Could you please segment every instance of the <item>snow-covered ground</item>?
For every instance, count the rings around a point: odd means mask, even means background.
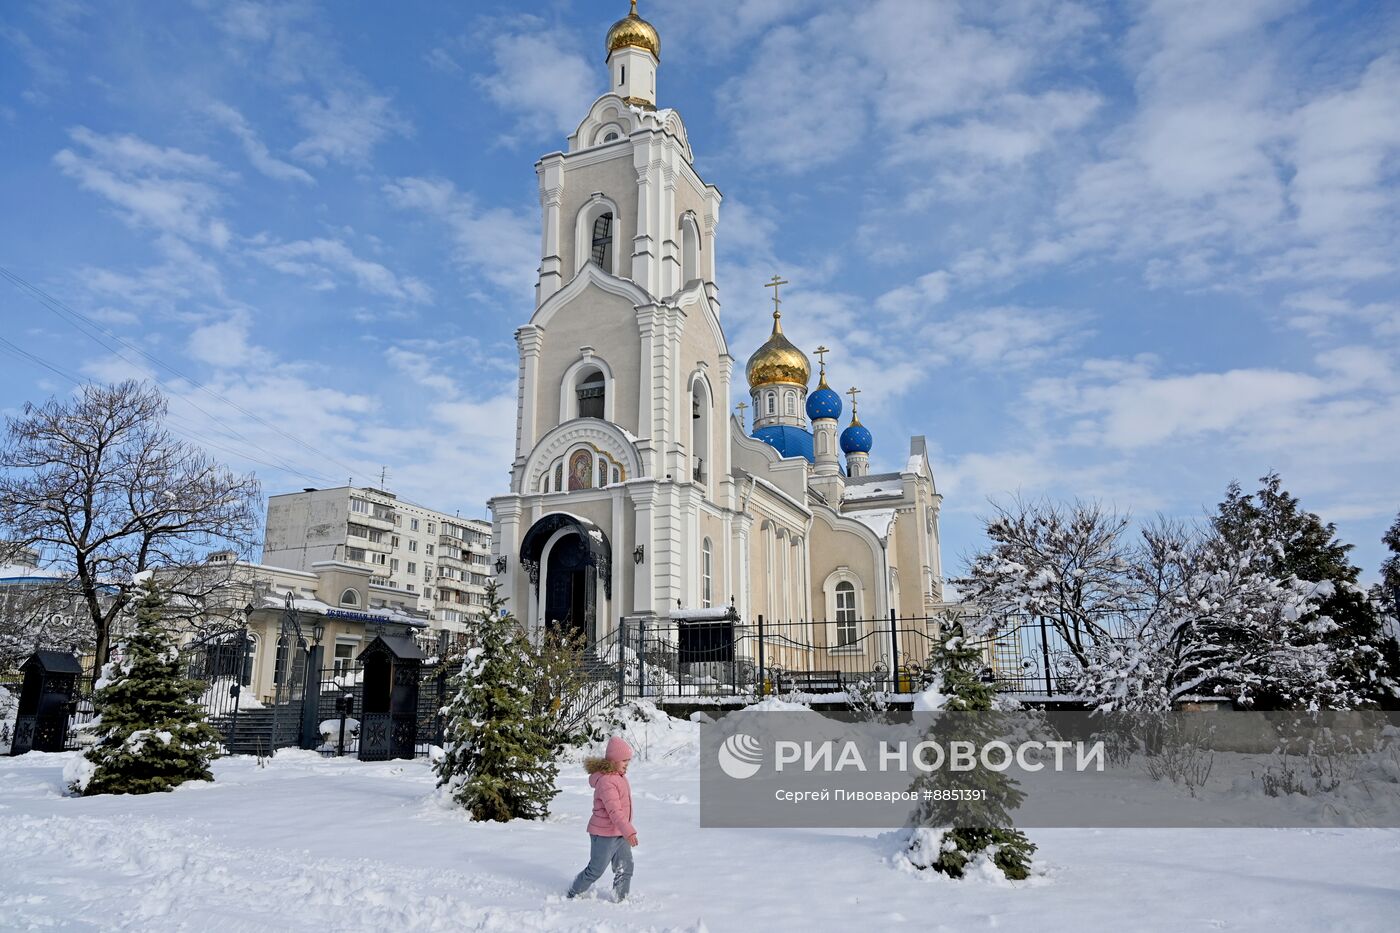
[[[632,901],[614,905],[605,880],[581,902],[560,897],[588,854],[584,829],[592,800],[581,766],[566,764],[550,822],[475,825],[436,796],[427,760],[370,764],[287,750],[262,765],[250,757],[216,761],[216,782],[145,797],[65,797],[61,774],[73,753],[0,758],[0,929],[381,930],[385,929],[814,931],[1015,929],[1035,933],[1107,930],[1394,930],[1400,911],[1400,830],[1033,830],[1041,875],[1028,882],[956,881],[894,868],[892,836],[871,831],[699,829],[696,727],[663,719],[631,733],[638,755],[631,772],[639,837]]]

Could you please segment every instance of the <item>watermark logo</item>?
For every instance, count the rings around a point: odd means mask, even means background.
[[[752,777],[760,770],[763,756],[761,743],[754,736],[744,733],[737,733],[728,737],[721,745],[717,753],[718,762],[723,772],[731,778],[741,780]]]

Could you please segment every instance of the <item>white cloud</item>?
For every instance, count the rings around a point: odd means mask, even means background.
[[[457,384],[451,377],[437,370],[431,358],[425,353],[400,347],[389,347],[385,353],[386,359],[395,370],[403,374],[419,385],[440,393],[449,399],[457,397],[459,390]]]
[[[945,270],[938,270],[921,276],[912,284],[901,286],[884,293],[876,301],[876,306],[879,310],[904,316],[917,316],[927,311],[930,307],[941,303],[947,298],[949,291],[950,274]]]
[[[221,103],[214,103],[207,108],[210,115],[238,138],[250,163],[262,174],[276,180],[315,184],[314,178],[304,169],[273,157],[268,149],[242,115],[233,108]]]
[[[247,313],[237,313],[226,318],[196,327],[189,336],[186,349],[190,356],[203,363],[220,368],[242,366],[254,359],[257,352],[249,343],[250,321]]]
[[[68,134],[81,150],[62,148],[52,159],[62,172],[87,189],[109,200],[130,225],[203,243],[223,250],[228,244],[231,232],[217,212],[223,197],[217,185],[232,178],[217,162],[203,155],[192,154],[173,147],[159,147],[131,134],[102,135],[78,126]]]
[[[1015,306],[966,309],[944,317],[934,316],[921,330],[918,351],[932,361],[952,360],[976,367],[1000,371],[1021,368],[1065,354],[1085,333],[1081,315],[1053,308],[1035,308]]]
[[[1350,283],[1394,274],[1400,234],[1400,211],[1391,166],[1400,154],[1400,59],[1392,53],[1372,60],[1358,76],[1339,75],[1323,90],[1313,86],[1280,37],[1279,20],[1298,6],[1295,2],[1205,3],[1151,4],[1130,34],[1124,59],[1136,82],[1136,109],[1103,141],[1097,157],[1079,166],[1069,186],[1057,193],[1052,225],[1026,225],[1029,233],[993,249],[981,245],[950,265],[957,271],[980,270],[983,282],[1007,275],[1020,277],[1094,253],[1141,263],[1143,279],[1152,287],[1248,285],[1280,281]]]
[[[860,148],[867,158],[896,163],[962,162],[956,171],[967,173],[969,158],[989,167],[1018,164],[1047,148],[1058,134],[1080,128],[1099,107],[1099,95],[1083,87],[1046,85],[1045,64],[1062,59],[1095,18],[1078,4],[1026,1],[1003,13],[976,3],[929,3],[918,0],[881,0],[825,6],[798,22],[769,22],[759,33],[757,52],[743,70],[720,86],[718,97],[746,158],[796,173],[842,158]],[[795,10],[771,10],[774,21]],[[729,15],[716,7],[713,17]]]
[[[315,280],[319,289],[333,289],[339,279],[348,279],[365,291],[386,297],[416,303],[430,303],[433,298],[432,290],[423,282],[415,277],[398,275],[384,265],[358,256],[342,241],[327,237],[287,242],[274,242],[267,245],[258,245],[251,249],[252,255],[281,272]]]
[[[1400,153],[1400,54],[1392,54],[1373,61],[1355,87],[1319,98],[1302,107],[1296,117],[1296,172],[1289,187],[1292,199],[1298,208],[1299,232],[1312,235],[1338,234],[1356,239],[1370,235],[1380,214],[1397,210],[1397,197],[1393,186],[1387,186],[1387,162]]]
[[[538,262],[538,220],[533,216],[503,208],[480,208],[471,194],[459,191],[449,180],[406,177],[385,185],[383,189],[392,204],[400,208],[419,211],[446,225],[452,236],[454,262],[517,297],[528,296],[533,289]]]
[[[395,113],[388,96],[344,88],[334,88],[321,100],[307,95],[297,95],[291,100],[298,120],[309,135],[292,148],[293,156],[319,166],[333,160],[355,166],[366,165],[375,146],[390,134],[408,135],[412,125]]]
[[[493,102],[514,117],[514,135],[533,140],[572,132],[602,88],[602,69],[593,61],[584,57],[577,47],[578,37],[571,32],[545,26],[539,19],[528,17],[518,18],[521,28],[498,35],[491,41],[492,72],[478,77],[479,83]]]

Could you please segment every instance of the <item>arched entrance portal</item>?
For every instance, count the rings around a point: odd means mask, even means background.
[[[611,563],[610,542],[601,529],[586,519],[565,513],[556,513],[543,517],[531,527],[522,540],[520,560],[531,581],[538,609],[536,621],[550,627],[584,634],[589,641],[596,640],[600,599],[611,599]],[[599,595],[599,583],[604,591]]]
[[[557,535],[547,548],[544,566],[543,618],[550,629],[561,630],[571,635],[586,634],[592,629],[590,624],[596,617],[596,577],[594,569],[588,559],[587,547],[579,534],[571,530]]]

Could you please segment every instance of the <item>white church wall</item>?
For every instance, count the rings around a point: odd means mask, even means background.
[[[564,187],[561,203],[560,255],[563,261],[563,280],[567,283],[579,270],[576,230],[577,217],[592,201],[593,193],[600,192],[618,206],[612,232],[612,248],[619,258],[620,275],[630,277],[633,238],[636,233],[636,177],[627,150],[598,150],[606,156],[604,160],[586,164],[583,157],[573,157],[565,162]],[[591,237],[591,229],[586,235]]]
[[[594,347],[594,356],[606,362],[613,375],[612,388],[616,395],[613,407],[615,423],[634,434],[638,433],[636,400],[642,390],[637,362],[641,351],[634,309],[629,300],[590,286],[555,313],[548,321],[538,368],[540,389],[536,394],[538,422],[545,429],[560,423],[561,388],[566,372],[580,360],[580,347]]]

